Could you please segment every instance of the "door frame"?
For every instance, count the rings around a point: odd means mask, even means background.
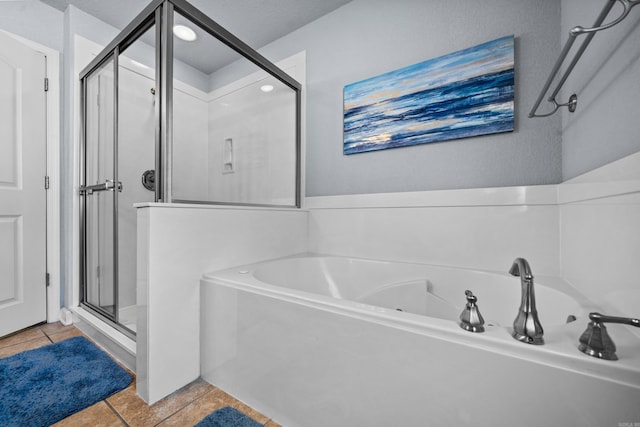
[[[47,255],[46,270],[49,274],[49,285],[46,292],[46,318],[48,323],[60,321],[60,289],[61,279],[60,275],[61,269],[60,260],[60,177],[60,100],[61,95],[60,88],[61,84],[60,73],[60,52],[56,50],[4,30],[0,30],[4,34],[45,55],[46,59],[46,75],[49,83],[46,98],[46,171],[43,171],[43,186],[45,175],[49,177],[49,187],[46,193],[46,249]]]

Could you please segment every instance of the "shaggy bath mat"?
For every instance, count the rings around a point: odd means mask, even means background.
[[[96,403],[127,387],[132,381],[132,376],[105,353],[83,337],[75,337],[70,339],[36,349],[23,352],[0,360],[0,426],[47,426]]]
[[[238,411],[230,406],[226,406],[217,410],[210,414],[197,424],[195,427],[261,427],[263,425]]]

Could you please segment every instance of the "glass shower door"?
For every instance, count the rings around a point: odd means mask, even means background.
[[[117,178],[115,128],[115,83],[114,62],[112,58],[87,78],[85,88],[85,177],[82,192],[84,211],[84,291],[83,302],[96,311],[112,320],[116,321],[117,288],[116,283],[117,272],[114,233],[117,228],[116,208],[118,191],[120,187]]]
[[[153,46],[156,27],[152,26],[118,55],[118,62],[117,151],[118,155],[117,164],[118,179],[122,184],[122,190],[117,195],[117,209],[118,227],[116,231],[117,251],[117,313],[118,323],[130,331],[136,332],[137,326],[137,211],[134,204],[155,202],[156,135],[155,131],[156,121],[155,109],[156,105],[155,59]]]
[[[135,204],[155,201],[154,180],[156,157],[155,47],[155,26],[150,23],[141,29],[138,37],[130,41],[123,51],[116,50],[81,79],[82,87],[83,134],[80,199],[81,213],[81,303],[83,307],[102,317],[127,336],[135,338],[137,317],[137,240],[137,211]]]

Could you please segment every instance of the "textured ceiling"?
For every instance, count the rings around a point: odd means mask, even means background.
[[[191,4],[203,12],[252,48],[258,49],[278,39],[342,6],[352,0],[190,0]],[[196,42],[186,43],[176,39],[174,54],[181,61],[208,75],[238,59],[237,54],[200,29],[194,27],[199,36]],[[62,11],[72,5],[120,30],[126,27],[152,0],[41,0],[42,2]],[[153,45],[154,41],[150,32],[142,38],[146,44]],[[177,15],[174,22],[181,23],[185,20]]]

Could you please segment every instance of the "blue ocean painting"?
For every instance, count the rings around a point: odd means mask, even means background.
[[[344,86],[344,154],[351,154],[400,147],[509,131],[514,130],[514,36],[508,36]]]

